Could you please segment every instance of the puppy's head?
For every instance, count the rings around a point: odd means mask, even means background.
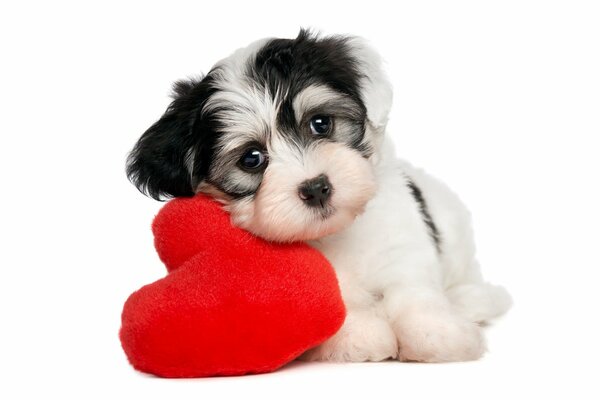
[[[361,39],[337,36],[320,38],[302,30],[296,39],[269,39],[256,42],[220,62],[202,79],[179,82],[174,86],[174,99],[163,116],[144,133],[130,154],[127,167],[128,176],[137,187],[154,198],[190,196],[197,192],[205,192],[222,201],[231,214],[233,223],[269,240],[282,241],[310,240],[338,231],[349,225],[362,211],[376,191],[372,160],[379,147],[391,102],[391,90],[382,71],[379,57]]]

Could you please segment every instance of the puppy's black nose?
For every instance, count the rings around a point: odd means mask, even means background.
[[[317,177],[303,182],[299,187],[299,196],[308,206],[315,207],[324,207],[326,203],[331,196],[332,190],[333,188],[326,175],[322,174]]]

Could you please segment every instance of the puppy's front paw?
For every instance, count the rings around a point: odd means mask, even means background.
[[[481,328],[477,325],[453,315],[429,313],[413,313],[397,321],[395,329],[400,344],[399,359],[405,361],[438,362],[470,361],[480,358],[486,350]]]
[[[350,312],[342,328],[331,338],[321,345],[305,353],[300,359],[308,361],[358,362],[371,361],[379,361],[397,357],[397,339],[391,327],[387,321],[370,312]]]

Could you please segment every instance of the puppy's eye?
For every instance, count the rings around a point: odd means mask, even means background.
[[[264,153],[260,150],[255,148],[250,148],[244,153],[239,162],[240,166],[246,169],[251,170],[256,169],[263,165],[266,161],[266,157]]]
[[[332,126],[332,117],[322,115],[318,115],[311,118],[310,122],[310,126],[312,134],[319,136],[323,136],[328,134],[331,130]]]

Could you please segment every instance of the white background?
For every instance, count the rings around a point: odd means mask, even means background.
[[[2,203],[0,219],[0,397],[4,399],[31,398],[299,398],[349,395],[398,398],[521,398],[560,395],[570,398],[599,398],[599,249],[600,17],[598,2],[568,1],[386,1],[282,1],[236,3],[224,1],[112,3],[16,2],[0,5],[0,187]],[[127,363],[117,338],[122,303],[133,290],[165,275],[153,248],[149,225],[161,204],[140,195],[124,176],[124,160],[135,139],[165,111],[171,81],[208,71],[212,64],[252,40],[267,36],[293,37],[301,26],[318,28],[327,33],[349,33],[367,37],[384,56],[396,92],[390,127],[399,154],[446,181],[458,192],[473,212],[480,259],[487,279],[508,286],[516,302],[509,314],[487,330],[490,352],[479,362],[435,365],[389,363],[342,365],[296,364],[277,373],[252,377],[187,380],[161,380],[136,373]]]

